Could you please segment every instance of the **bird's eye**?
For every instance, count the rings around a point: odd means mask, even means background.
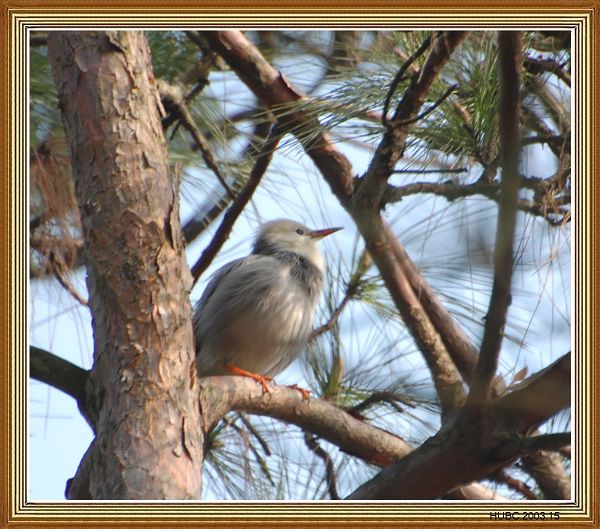
[[[299,227],[296,231],[296,233],[300,235],[304,235],[304,230],[300,229]]]

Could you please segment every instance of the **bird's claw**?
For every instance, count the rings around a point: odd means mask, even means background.
[[[265,393],[271,393],[271,389],[267,383],[273,381],[273,377],[266,375],[262,375],[245,370],[236,366],[232,364],[228,364],[224,366],[228,371],[235,375],[243,376],[254,380],[258,382],[262,387]]]
[[[300,387],[295,384],[287,386],[291,389],[294,389],[300,392],[302,396],[303,400],[309,400],[310,396],[310,391]]]

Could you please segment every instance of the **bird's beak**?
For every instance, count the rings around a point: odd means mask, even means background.
[[[310,231],[310,237],[314,239],[320,239],[332,234],[342,229],[344,229],[340,227],[337,227],[333,228],[328,228]]]

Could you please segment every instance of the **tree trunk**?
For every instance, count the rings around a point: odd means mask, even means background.
[[[95,418],[96,436],[67,492],[70,498],[112,499],[196,499],[200,497],[203,450],[202,420],[199,412],[195,379],[195,356],[189,299],[190,275],[184,255],[179,218],[177,184],[169,177],[167,152],[159,115],[162,109],[154,81],[148,45],[141,31],[113,32],[50,32],[48,46],[67,136],[71,147],[73,171],[85,242],[87,278],[94,333],[94,363],[91,388],[97,414]]]

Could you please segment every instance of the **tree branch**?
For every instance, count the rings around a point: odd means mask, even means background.
[[[226,413],[233,410],[272,417],[300,427],[336,445],[349,454],[375,464],[383,466],[408,454],[413,449],[399,437],[359,420],[330,403],[312,398],[308,400],[302,398],[298,391],[284,386],[273,387],[271,393],[264,393],[261,387],[253,381],[244,377],[226,376],[201,378],[198,380],[200,388],[200,406],[204,415],[206,431],[210,431]]]
[[[357,293],[361,285],[363,277],[372,262],[370,255],[364,250],[357,264],[357,268],[348,282],[345,293],[343,298],[331,315],[327,322],[326,322],[311,332],[311,340],[331,330],[338,320],[347,304],[352,300]]]
[[[35,379],[63,392],[75,399],[81,408],[85,398],[85,386],[90,372],[79,367],[74,364],[38,347],[30,346],[30,374],[31,378]]]
[[[353,189],[353,176],[352,167],[348,159],[338,151],[327,134],[323,133],[311,135],[309,142],[301,133],[307,130],[318,131],[323,130],[316,116],[309,112],[283,110],[293,103],[298,102],[306,98],[289,83],[282,73],[273,68],[254,45],[240,31],[207,31],[202,33],[213,50],[222,57],[256,96],[266,108],[270,109],[276,114],[283,114],[281,119],[290,124],[292,131],[304,146],[308,155],[324,175],[336,175],[327,180],[336,196],[347,206]]]
[[[570,406],[571,398],[571,353],[569,352],[545,368],[526,379],[515,387],[507,394],[496,400],[490,408],[490,412],[494,419],[502,423],[504,429],[521,433],[538,426],[550,417]]]
[[[565,469],[561,456],[556,453],[548,451],[539,451],[527,454],[521,457],[521,465],[525,471],[529,473],[535,480],[545,500],[567,500],[571,499],[571,480],[570,476]]]
[[[340,498],[337,491],[335,471],[334,465],[331,456],[320,446],[316,437],[312,433],[304,431],[304,437],[305,443],[309,449],[318,457],[322,460],[325,466],[327,484],[327,488],[329,493],[330,499],[335,500],[339,500]]]
[[[386,127],[389,125],[388,118],[388,111],[391,100],[400,82],[405,79],[405,75],[407,71],[413,64],[429,47],[431,43],[431,36],[428,36],[422,43],[416,51],[407,58],[396,74],[390,85],[385,99],[381,118],[382,120],[382,125]]]
[[[496,372],[508,307],[511,302],[511,282],[514,264],[513,245],[516,223],[516,209],[520,178],[519,170],[520,148],[519,109],[521,33],[512,31],[499,31],[500,63],[500,138],[502,153],[502,176],[494,259],[494,277],[489,307],[484,326],[484,334],[475,376],[469,397],[469,405],[485,404],[491,396],[492,382]]]
[[[415,450],[402,459],[388,466],[372,479],[361,486],[346,499],[354,500],[383,499],[387,500],[412,499],[433,499],[444,495],[458,485],[482,479],[496,472],[511,462],[506,459],[500,459],[494,455],[501,442],[506,440],[507,435],[519,435],[525,433],[570,405],[570,391],[567,383],[566,390],[560,389],[558,399],[556,393],[557,386],[570,378],[570,354],[567,354],[552,365],[529,377],[512,392],[501,398],[492,405],[484,421],[480,421],[469,409],[457,417],[453,424],[449,424]],[[539,410],[534,410],[536,403],[541,405]]]
[[[94,432],[96,428],[96,415],[90,407],[90,403],[88,401],[86,389],[90,372],[75,365],[68,361],[40,348],[34,346],[30,346],[30,377],[61,391],[75,399],[79,410],[82,415]]]
[[[189,244],[195,239],[225,210],[232,200],[228,193],[223,192],[217,200],[211,199],[208,204],[201,206],[198,211],[182,228],[185,240]],[[273,124],[267,120],[262,120],[256,124],[251,138],[255,138],[260,141],[262,145],[268,136]],[[248,162],[255,160],[260,153],[259,147],[254,141],[250,140],[245,150],[244,160]],[[237,179],[231,186],[235,196],[244,185]]]
[[[232,200],[236,197],[227,183],[218,166],[211,152],[208,142],[196,124],[186,105],[185,99],[179,87],[168,83],[161,79],[157,84],[160,93],[161,99],[167,111],[171,112],[191,135],[197,147],[200,152],[207,167],[212,171],[223,188]]]
[[[408,196],[419,194],[432,194],[443,197],[450,201],[477,195],[483,196],[496,202],[500,201],[501,184],[482,180],[470,184],[460,185],[451,180],[444,182],[415,182],[401,186],[393,186],[388,184],[383,196],[383,203],[397,202]],[[563,196],[555,197],[550,193],[549,180],[536,178],[528,179],[524,178],[520,180],[522,186],[533,190],[540,195],[534,197],[534,201],[519,199],[517,203],[517,209],[530,214],[544,218],[550,224],[554,226],[559,225],[562,221],[554,218],[559,215],[563,220],[570,216],[570,210],[564,206]],[[567,203],[570,204],[570,196]],[[536,200],[538,197],[541,201]]]
[[[495,449],[491,455],[501,460],[506,460],[532,452],[543,450],[547,450],[556,451],[571,444],[571,432],[556,433],[532,436],[514,435],[510,435],[500,442],[499,446]]]
[[[195,283],[210,264],[228,237],[235,222],[252,196],[259,184],[262,177],[266,171],[272,158],[276,148],[281,138],[285,133],[285,128],[281,125],[275,124],[272,128],[270,134],[264,144],[247,181],[227,211],[223,219],[212,240],[194,265],[191,270]]]
[[[466,32],[437,32],[432,39],[431,49],[419,74],[412,78],[411,83],[407,89],[394,114],[392,126],[387,128],[367,171],[359,187],[356,202],[369,209],[379,208],[387,180],[395,168],[404,151],[408,134],[408,125],[417,117],[434,81],[456,47],[466,37]]]

